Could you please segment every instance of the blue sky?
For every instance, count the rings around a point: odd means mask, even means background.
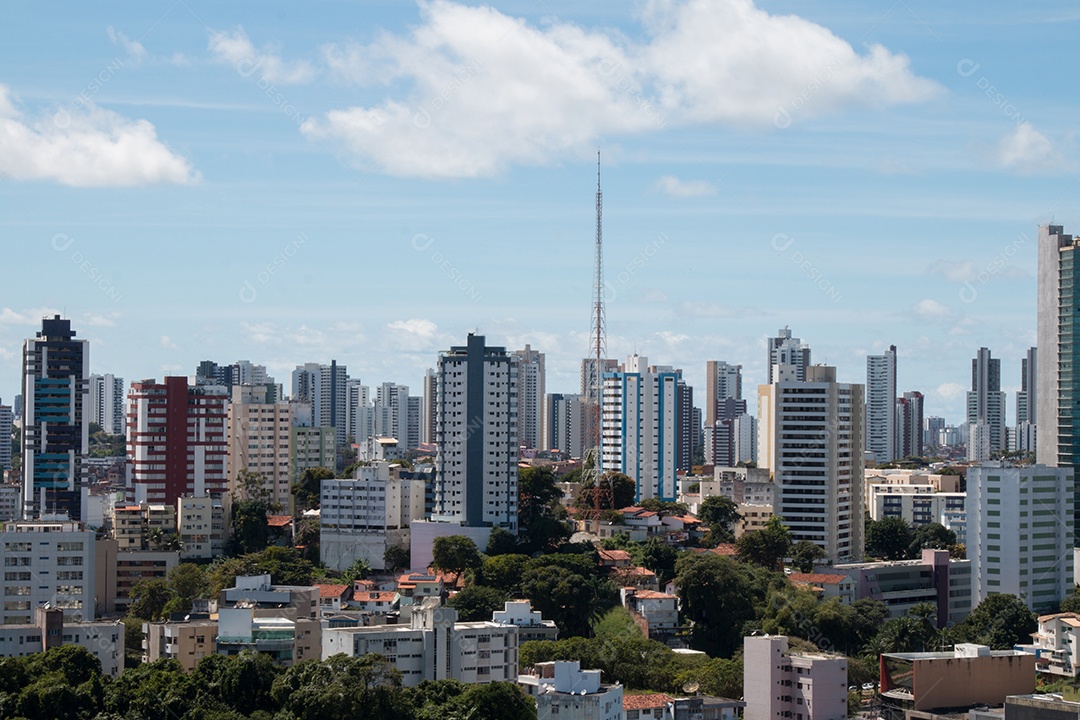
[[[804,2],[704,0],[587,4],[551,0],[494,3],[212,3],[181,0],[175,3],[7,4],[0,32],[0,212],[7,270],[0,309],[0,397],[9,402],[18,389],[20,347],[45,312],[62,311],[92,343],[92,369],[133,379],[192,373],[199,359],[263,362],[281,382],[298,362],[337,360],[370,385],[389,380],[416,386],[439,352],[477,329],[495,343],[546,351],[549,391],[575,391],[589,333],[596,149],[602,149],[609,356],[645,353],[653,363],[676,365],[699,387],[708,358],[743,363],[747,396],[764,375],[764,338],[787,324],[848,382],[864,381],[866,353],[898,345],[900,389],[925,392],[927,412],[960,420],[972,356],[983,344],[1002,360],[1006,388],[1018,386],[1020,358],[1035,338],[1035,232],[1050,220],[1075,233],[1080,185],[1075,133],[1075,66],[1067,52],[1080,28],[1080,11],[1071,3]]]

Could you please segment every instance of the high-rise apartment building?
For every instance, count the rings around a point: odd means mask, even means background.
[[[1073,371],[1080,366],[1080,313],[1076,309],[1080,304],[1080,289],[1075,284],[1075,278],[1080,267],[1080,241],[1065,233],[1060,225],[1039,226],[1038,241],[1038,320],[1036,376],[1037,399],[1034,403],[1038,430],[1037,445],[1037,461],[1048,466],[1072,467],[1080,463],[1080,414],[1076,411],[1080,404],[1080,375]]]
[[[748,410],[742,395],[742,366],[720,361],[707,361],[706,374],[705,423],[704,434],[704,459],[706,463],[721,466],[732,466],[739,460],[735,459],[738,433],[736,424],[745,432],[747,428],[752,429],[752,423],[740,419]]]
[[[972,361],[972,377],[971,390],[967,394],[967,420],[970,435],[978,435],[979,443],[969,440],[968,460],[981,461],[990,460],[990,455],[986,453],[987,445],[991,454],[1006,449],[1005,436],[1005,393],[1000,390],[1000,360],[992,358],[990,350],[983,346]]]
[[[944,430],[946,426],[946,422],[944,418],[935,416],[924,417],[923,438],[924,436],[924,447],[934,447],[939,446],[939,433]]]
[[[894,344],[882,355],[867,355],[865,450],[874,453],[876,463],[890,462],[898,457],[897,440],[898,436],[897,419],[897,405],[896,348]]]
[[[1020,390],[1016,394],[1016,424],[1008,433],[1008,447],[1009,451],[1035,452],[1037,444],[1037,414],[1038,398],[1036,374],[1038,353],[1036,346],[1028,349],[1022,361]]]
[[[267,385],[247,385],[239,384],[232,387],[232,400],[227,409],[228,429],[228,482],[231,491],[244,499],[253,496],[238,481],[242,472],[261,475],[261,491],[269,502],[285,510],[290,509],[292,476],[290,470],[291,415],[289,402],[269,402]]]
[[[835,367],[812,366],[806,370],[806,381],[798,380],[798,368],[790,365],[778,365],[775,382],[759,387],[759,466],[770,470],[776,485],[774,511],[790,529],[793,541],[808,540],[823,548],[833,562],[861,559],[863,551],[864,479],[863,461],[863,385],[837,383]]]
[[[346,367],[333,360],[329,365],[314,363],[310,363],[297,367],[292,374],[292,400],[310,404],[312,408],[313,425],[317,427],[331,427],[335,429],[335,435],[338,446],[344,447],[347,439],[348,421],[348,376]]]
[[[921,457],[924,451],[923,432],[923,405],[924,397],[922,393],[917,391],[903,393],[902,397],[897,399],[896,420],[897,442],[896,440],[897,458]]]
[[[371,401],[370,388],[362,384],[359,379],[349,379],[347,385],[348,406],[347,421],[348,425],[346,435],[352,438],[354,442],[361,443],[374,434],[374,415]]]
[[[789,365],[794,367],[795,377],[799,380],[805,380],[807,368],[811,365],[811,349],[798,338],[793,337],[790,329],[786,326],[779,330],[777,336],[767,340],[767,354],[768,384],[775,381],[775,368],[779,365]]]
[[[125,387],[123,378],[117,377],[111,374],[103,375],[91,375],[89,379],[90,392],[89,397],[89,421],[100,426],[105,433],[113,435],[124,435],[126,423],[124,408]]]
[[[681,370],[675,372],[680,376],[677,382],[677,405],[676,420],[677,424],[676,455],[677,470],[690,472],[701,435],[701,420],[700,409],[694,407],[693,389],[681,376]]]
[[[435,498],[434,522],[456,523],[468,527],[502,527],[513,533],[517,531],[518,475],[519,444],[517,437],[517,365],[503,347],[486,346],[484,336],[469,334],[466,346],[453,346],[439,357],[438,368]]]
[[[617,371],[604,374],[602,406],[602,458],[604,470],[624,473],[636,482],[635,501],[651,498],[674,501],[677,493],[678,385],[679,373],[668,367],[648,367],[647,358],[634,354]]]
[[[4,404],[0,401],[0,478],[3,472],[12,468],[12,459],[13,427],[14,415],[12,407]],[[21,514],[21,505],[17,511]]]
[[[967,546],[975,577],[972,585],[976,594],[972,606],[994,593],[1017,595],[1035,612],[1057,608],[1061,600],[1073,593],[1074,497],[1074,468],[1054,468],[1040,465],[1011,468],[999,461],[969,468],[967,475]]]
[[[425,373],[423,380],[423,405],[421,421],[421,443],[434,443],[436,435],[436,409],[437,387],[437,376],[433,368],[429,368]]]
[[[23,517],[29,520],[39,518],[42,514],[67,513],[71,520],[83,519],[82,490],[87,482],[87,468],[89,416],[89,345],[86,340],[77,340],[69,320],[56,316],[42,320],[42,329],[34,338],[25,340],[23,346],[22,398]]]
[[[132,383],[128,398],[127,434],[128,438],[128,457],[131,467],[130,499],[137,502],[162,503],[174,506],[179,497],[225,493],[228,489],[228,451],[227,418],[228,394],[224,387],[213,385],[189,386],[187,377],[166,377],[161,384],[151,379]]]
[[[618,370],[618,363],[616,359],[605,358],[597,362],[596,358],[583,358],[581,365],[581,381],[580,396],[582,400],[584,411],[582,427],[584,432],[582,443],[583,451],[587,453],[593,450],[598,450],[602,431],[600,404],[603,393],[604,374]]]
[[[29,521],[3,523],[0,543],[0,560],[5,570],[1,585],[4,598],[2,624],[26,624],[31,622],[35,609],[46,604],[63,611],[65,622],[91,621],[95,616],[95,532],[83,529],[82,523],[71,521]]]
[[[527,343],[524,349],[514,353],[518,363],[518,438],[521,446],[533,449],[542,449],[543,437],[546,384],[545,355],[532,349]]]
[[[559,394],[547,394],[547,408],[545,414],[547,429],[545,434],[546,440],[544,450],[559,450],[568,454],[574,458],[581,458],[583,451],[583,435],[584,409],[580,394]]]

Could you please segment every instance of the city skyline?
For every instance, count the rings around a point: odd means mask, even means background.
[[[0,118],[0,215],[8,240],[9,285],[0,307],[0,397],[9,404],[18,392],[19,348],[46,316],[62,313],[92,346],[91,372],[136,380],[192,373],[199,360],[252,359],[281,381],[299,364],[336,360],[371,386],[388,380],[417,388],[439,354],[475,331],[514,351],[529,345],[547,355],[547,392],[575,393],[588,347],[596,148],[602,150],[609,357],[621,361],[635,351],[683,371],[689,384],[703,390],[708,359],[743,365],[747,393],[765,380],[764,341],[785,324],[847,383],[865,383],[865,357],[897,345],[898,389],[924,392],[926,414],[962,420],[971,356],[984,345],[1001,361],[1009,424],[1023,356],[1035,342],[1036,226],[1051,221],[1074,233],[1077,212],[1071,102],[1049,89],[1069,86],[1068,67],[1021,47],[1068,42],[1080,15],[1065,3],[967,10],[919,2],[874,5],[733,1],[605,7],[504,2],[485,8],[446,2],[399,6],[227,7],[195,2],[165,10],[107,4],[49,16],[19,4],[1,33]],[[722,50],[758,36],[807,50],[795,68],[788,54],[753,44],[745,57]],[[679,73],[702,58],[712,70],[701,77]],[[509,51],[535,47],[536,58]],[[54,150],[73,160],[57,166]]]

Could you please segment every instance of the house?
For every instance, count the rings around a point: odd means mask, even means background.
[[[291,546],[294,542],[295,532],[295,527],[294,518],[289,515],[269,515],[267,518],[268,534],[270,544],[283,545]]]
[[[540,662],[529,671],[518,676],[517,683],[537,702],[537,717],[542,718],[558,718],[562,720],[623,720],[623,689],[620,685],[601,684],[601,670],[581,670],[579,661]]]
[[[657,512],[645,510],[639,507],[629,507],[618,511],[622,514],[624,523],[629,529],[643,530],[650,536],[663,532],[663,525],[662,520]]]
[[[543,620],[541,612],[533,611],[529,600],[513,600],[505,602],[503,610],[493,612],[492,622],[502,625],[512,625],[518,628],[519,643],[536,640],[558,640],[558,628],[554,622],[549,620]]]
[[[598,552],[601,566],[605,568],[615,569],[629,567],[631,564],[631,558],[630,553],[624,550],[608,550],[600,549]]]
[[[399,577],[397,584],[397,591],[401,598],[401,604],[406,605],[419,604],[424,598],[433,597],[441,597],[445,589],[442,577],[433,573],[410,572]]]
[[[368,613],[381,614],[393,612],[398,609],[401,597],[397,591],[363,591],[354,593],[349,607]]]
[[[352,590],[351,586],[342,584],[316,584],[315,586],[319,591],[319,606],[321,611],[339,611],[346,607],[348,602],[352,595]]]
[[[658,580],[655,572],[643,567],[637,566],[631,566],[617,569],[612,574],[613,579],[621,586],[629,586],[649,590],[659,590]]]
[[[649,638],[663,642],[673,637],[679,628],[678,618],[679,610],[679,598],[675,595],[649,590],[642,590],[625,586],[620,592],[622,604],[631,614],[638,625]]]
[[[640,694],[636,695],[623,695],[623,707],[625,720],[673,720],[674,716],[673,698],[664,694]]]
[[[1032,634],[1033,644],[1019,648],[1036,655],[1036,668],[1041,672],[1074,678],[1077,676],[1077,667],[1080,661],[1080,614],[1068,612],[1042,616],[1038,618],[1039,627],[1037,632]]]

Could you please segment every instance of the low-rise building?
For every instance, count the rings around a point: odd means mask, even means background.
[[[177,530],[181,543],[181,560],[209,559],[223,555],[228,534],[227,520],[229,512],[229,497],[220,495],[204,495],[195,497],[191,496],[180,497],[177,501]]]
[[[1033,653],[1036,657],[1037,667],[1039,671],[1062,676],[1075,678],[1080,661],[1080,614],[1068,612],[1042,616],[1038,618],[1039,626],[1037,632],[1032,634],[1033,644],[1020,648]]]
[[[103,675],[117,678],[124,668],[125,644],[125,626],[119,622],[65,622],[63,610],[40,605],[34,612],[35,622],[24,624],[0,624],[0,658],[21,657],[66,645],[77,645],[84,648],[100,661]]]
[[[792,583],[806,587],[821,593],[820,597],[825,600],[837,598],[844,604],[849,605],[857,599],[858,587],[856,580],[846,574],[828,573],[792,573],[787,576]]]
[[[558,661],[538,664],[528,672],[518,676],[517,683],[536,700],[538,718],[558,718],[562,720],[623,720],[623,688],[619,685],[602,684],[600,670],[581,670],[578,661]]]
[[[558,640],[558,628],[554,621],[544,620],[540,611],[533,611],[529,600],[513,600],[505,602],[503,610],[493,612],[492,622],[502,625],[512,625],[518,629],[518,644],[535,640]]]
[[[95,619],[95,572],[94,551],[95,533],[84,529],[78,521],[42,521],[4,522],[2,541],[0,545],[0,562],[5,570],[0,585],[3,598],[2,623],[26,625],[33,622],[35,608],[46,605],[63,611],[65,623],[85,622]]]
[[[320,613],[328,611],[332,611],[336,612],[348,607],[350,601],[353,593],[352,586],[347,584],[317,584],[314,586],[318,589],[320,599],[319,603]]]
[[[324,630],[322,654],[323,660],[340,653],[359,658],[369,653],[383,654],[402,674],[403,685],[411,688],[424,680],[454,679],[468,683],[480,683],[517,680],[518,632],[514,625],[502,625],[491,621],[459,623],[456,610],[439,604],[438,599],[428,598],[412,612],[410,624],[372,627],[328,628]]]
[[[642,590],[634,588],[622,588],[620,593],[623,606],[629,611],[638,625],[649,638],[663,642],[668,640],[678,631],[679,598],[675,595],[649,590]]]
[[[624,694],[623,701],[623,712],[626,720],[674,720],[674,701],[669,695],[655,693],[642,693],[640,694]]]
[[[773,720],[778,717],[808,720],[844,720],[848,717],[847,698],[847,658],[821,653],[789,653],[787,636],[755,636],[744,638],[744,698],[746,703],[745,720]]]
[[[318,660],[321,656],[321,625],[316,618],[304,617],[285,612],[276,613],[271,610],[260,611],[257,607],[237,606],[219,610],[216,643],[216,654],[235,656],[246,650],[267,654],[278,664],[288,667],[306,660]]]
[[[739,720],[747,703],[737,700],[707,696],[697,696],[685,698],[674,698],[673,703],[673,720]]]
[[[143,623],[143,662],[152,662],[164,658],[174,659],[179,662],[185,671],[192,672],[201,659],[217,652],[216,642],[218,631],[218,622],[206,616],[197,616],[193,614],[187,620],[149,623]]]
[[[1042,694],[1031,694],[1006,697],[1004,707],[1004,720],[1080,720],[1080,703],[1073,701],[1066,701],[1060,695]]]
[[[141,580],[166,579],[169,572],[179,564],[179,551],[147,551],[141,550],[121,551],[117,540],[104,539],[96,541],[94,554],[96,606],[99,615],[108,616],[126,613],[131,601],[131,594],[135,584]]]
[[[401,596],[395,591],[362,590],[358,592],[354,591],[352,599],[349,604],[350,608],[366,613],[375,614],[384,614],[398,611]]]
[[[952,652],[886,653],[880,657],[880,687],[882,701],[892,714],[910,711],[932,712],[941,709],[964,709],[979,705],[1001,706],[1009,695],[1027,695],[1034,691],[1036,682],[1036,663],[1034,655],[1012,650],[992,651],[986,646],[959,643]]]
[[[866,598],[880,600],[888,606],[891,618],[901,617],[918,604],[931,603],[937,610],[938,627],[945,627],[962,621],[972,611],[974,592],[971,560],[951,559],[947,550],[924,550],[919,560],[840,564],[822,571],[846,575],[857,583],[856,599]]]
[[[613,569],[629,567],[632,563],[630,553],[624,550],[610,550],[600,549],[598,552],[601,566],[609,569]]]

